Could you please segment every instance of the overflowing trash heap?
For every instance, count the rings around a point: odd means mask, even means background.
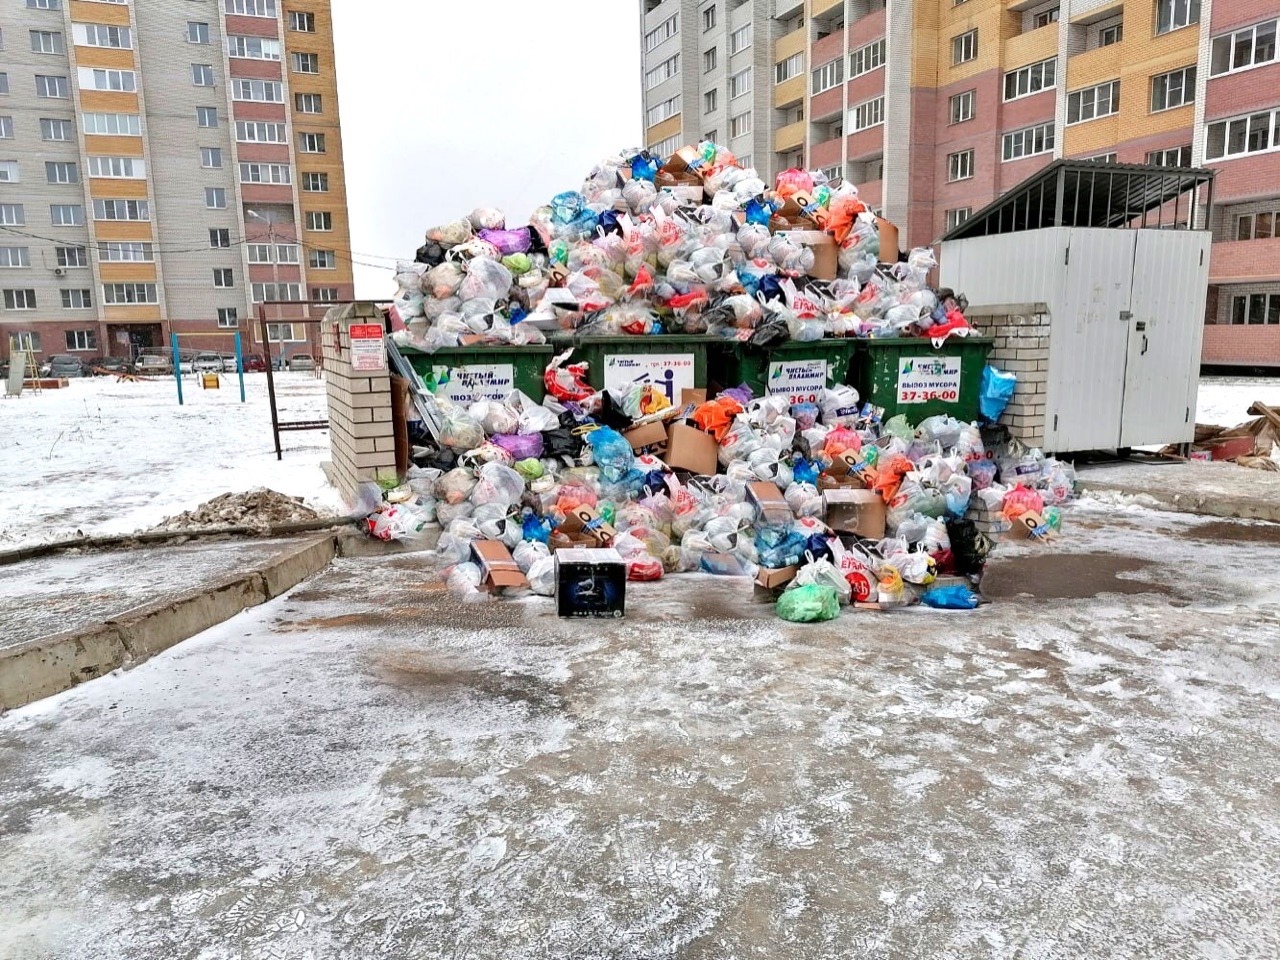
[[[850,185],[827,185],[817,173],[786,171],[772,190],[712,143],[681,153],[675,168],[643,153],[621,154],[595,168],[580,192],[559,195],[524,227],[509,229],[498,211],[484,210],[430,231],[416,263],[399,265],[391,342],[392,367],[410,382],[417,443],[409,476],[365,521],[371,536],[412,540],[433,520],[444,528],[438,544],[451,589],[473,598],[520,590],[558,598],[561,615],[620,615],[607,601],[626,584],[690,571],[749,578],[787,621],[810,622],[836,618],[844,606],[885,609],[913,604],[964,610],[979,605],[981,575],[995,538],[1004,535],[1043,541],[1054,538],[1074,486],[1072,467],[1017,444],[996,423],[1013,386],[1009,375],[984,376],[984,426],[935,415],[915,425],[863,402],[850,385],[827,386],[812,402],[793,403],[788,396],[753,396],[747,387],[687,391],[674,402],[652,384],[635,384],[622,394],[593,389],[569,350],[548,363],[542,403],[520,392],[465,405],[431,393],[396,348],[401,344],[431,350],[466,342],[540,343],[545,325],[621,335],[707,331],[758,343],[847,335],[944,337],[968,332],[959,297],[927,287],[930,252],[914,250],[905,263],[880,264],[876,224]],[[838,277],[826,282],[807,277],[826,243],[835,244]],[[785,236],[793,226],[820,235],[800,244]],[[573,589],[591,595],[574,607]]]

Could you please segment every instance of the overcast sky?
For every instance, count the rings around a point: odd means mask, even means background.
[[[638,2],[627,0],[332,0],[351,229],[353,259],[386,267],[355,265],[356,296],[383,299],[394,293],[390,263],[370,255],[412,258],[427,228],[487,205],[505,210],[510,225],[523,224],[534,209],[562,190],[577,189],[597,160],[642,141]]]

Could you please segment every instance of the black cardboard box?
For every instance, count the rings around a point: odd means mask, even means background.
[[[555,554],[556,568],[556,597],[558,616],[572,618],[622,618],[625,613],[625,597],[627,578],[626,564],[615,549],[570,548],[558,550]]]

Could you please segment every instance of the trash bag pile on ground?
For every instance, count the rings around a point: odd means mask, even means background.
[[[783,171],[771,188],[722,146],[707,141],[664,160],[644,151],[624,151],[598,164],[578,190],[562,192],[533,213],[527,225],[511,226],[502,212],[485,208],[430,230],[414,261],[396,267],[395,336],[399,343],[427,351],[483,342],[521,345],[544,342],[548,330],[570,330],[589,335],[710,334],[764,346],[784,340],[810,341],[828,337],[927,336],[935,341],[972,332],[963,315],[964,298],[927,286],[927,274],[936,264],[929,248],[917,248],[901,263],[896,249],[881,251],[878,220],[859,199],[856,185],[797,169]]]

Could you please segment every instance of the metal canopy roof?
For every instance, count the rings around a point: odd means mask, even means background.
[[[1212,207],[1212,183],[1215,171],[1205,169],[1179,168],[1059,159],[1038,172],[945,234],[943,241],[1061,226],[1118,228],[1192,226],[1195,219],[1190,215],[1199,201],[1200,188],[1209,187],[1208,205]]]

